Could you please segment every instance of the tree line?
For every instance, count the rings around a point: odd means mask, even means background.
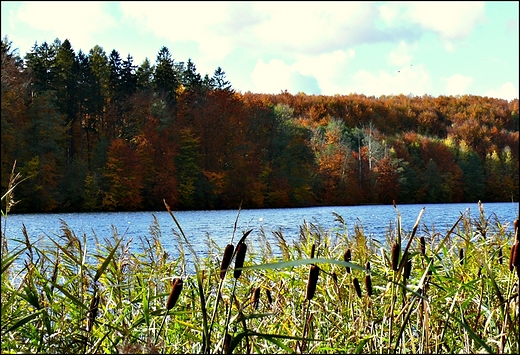
[[[87,53],[75,52],[69,40],[36,44],[22,59],[6,36],[1,44],[1,166],[2,194],[7,191],[13,166],[26,180],[15,189],[12,212],[164,210],[164,199],[173,209],[222,209],[255,208],[366,204],[460,202],[493,201],[518,201],[519,141],[518,99],[510,101],[480,96],[369,96],[354,94],[333,96],[280,93],[275,95],[234,91],[222,68],[217,68],[212,76],[199,74],[194,63],[175,61],[167,47],[160,48],[153,64],[148,58],[136,66],[131,55],[123,59],[115,48],[108,55],[101,46],[95,46]]]

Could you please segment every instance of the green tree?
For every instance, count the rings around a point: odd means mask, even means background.
[[[180,131],[180,145],[179,154],[175,157],[175,161],[178,177],[177,176],[179,193],[179,207],[185,209],[195,209],[203,206],[197,197],[200,197],[200,192],[198,186],[202,178],[202,172],[200,164],[199,141],[194,135],[190,128],[185,128]],[[196,195],[198,191],[199,196]]]

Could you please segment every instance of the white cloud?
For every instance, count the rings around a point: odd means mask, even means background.
[[[277,94],[284,90],[289,90],[291,71],[290,67],[280,60],[276,59],[272,60],[267,63],[266,64],[261,58],[256,64],[251,74],[251,79],[254,86],[253,92],[272,93]]]
[[[174,43],[192,41],[198,44],[200,50],[206,54],[213,56],[216,60],[221,59],[233,49],[228,37],[219,35],[215,29],[223,18],[226,18],[226,6],[218,2],[205,2],[201,3],[185,2],[146,2],[121,2],[120,6],[124,16],[124,20],[132,24],[142,31],[152,33],[160,38],[166,39]],[[205,11],[200,11],[201,5]]]
[[[286,2],[256,2],[255,9],[261,13],[264,20],[256,26],[252,33],[256,36],[252,40],[269,47],[284,50],[282,51],[310,55],[314,55],[337,49],[344,49],[353,44],[358,42],[364,38],[370,37],[373,32],[372,24],[373,18],[377,14],[375,5],[369,3],[347,2],[302,2],[297,4]]]
[[[398,47],[390,51],[388,57],[388,61],[391,65],[399,67],[411,64],[413,57],[409,52],[411,48],[403,41],[401,41]]]
[[[317,80],[322,94],[333,95],[340,92],[347,75],[350,62],[355,58],[355,50],[348,50],[346,51],[335,51],[330,53],[326,53],[316,56],[307,56],[299,58],[295,63],[291,65],[291,69],[297,71],[302,74],[308,76],[314,76]]]
[[[47,42],[51,42],[58,38],[63,41],[69,39],[74,48],[83,48],[86,52],[94,45],[93,40],[93,35],[97,33],[102,33],[115,25],[115,20],[108,15],[103,2],[23,2],[16,15],[21,22],[36,29],[52,33],[55,37],[51,39],[47,39]]]
[[[473,77],[464,76],[460,74],[456,74],[446,78],[440,78],[441,83],[445,85],[445,89],[446,95],[462,95],[469,94],[468,89],[473,82]]]
[[[424,28],[438,32],[442,38],[447,40],[462,39],[468,37],[477,24],[486,21],[485,12],[485,2],[422,2],[413,2],[408,4],[409,8],[406,16],[408,20],[419,24]]]
[[[483,95],[485,96],[503,99],[510,101],[519,98],[518,93],[518,88],[515,87],[511,82],[507,82],[502,85],[498,90],[490,90]]]
[[[389,73],[385,71],[380,71],[377,73],[369,72],[365,70],[361,70],[349,77],[348,83],[343,91],[347,93],[351,92],[362,93],[366,95],[378,97],[382,95],[397,95],[402,94],[406,95],[410,94],[417,95],[430,94],[432,91],[432,82],[430,77],[421,64],[414,66],[406,67],[397,72],[393,73]]]

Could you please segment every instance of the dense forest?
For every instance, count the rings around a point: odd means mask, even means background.
[[[212,76],[199,74],[193,61],[176,62],[167,47],[160,48],[153,63],[148,59],[136,66],[131,55],[123,59],[115,49],[108,54],[97,45],[87,53],[75,52],[69,40],[37,44],[22,58],[6,36],[1,45],[1,194],[7,191],[13,169],[26,179],[15,188],[11,212],[163,210],[165,201],[174,209],[227,209],[256,208],[364,204],[462,202],[519,200],[519,131],[518,98],[512,101],[471,95],[434,97],[405,95],[373,97],[355,94],[331,96],[281,93],[274,95],[234,91],[222,68],[217,68]]]

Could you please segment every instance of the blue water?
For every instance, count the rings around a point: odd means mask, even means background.
[[[234,239],[235,244],[245,231],[252,229],[251,240],[258,240],[261,233],[274,240],[273,231],[281,231],[287,243],[299,238],[300,226],[309,222],[327,231],[353,234],[356,225],[362,227],[366,236],[383,242],[389,230],[397,225],[397,213],[392,205],[365,205],[363,206],[337,206],[279,209],[180,211],[173,212],[188,239],[197,252],[203,252],[207,247],[206,241],[208,236],[220,246],[225,246],[232,238],[236,220],[237,224]],[[100,242],[111,238],[115,232],[126,240],[150,237],[150,228],[156,216],[161,233],[161,242],[166,249],[173,254],[177,252],[175,246],[177,240],[174,235],[180,231],[167,211],[151,212],[60,213],[54,214],[11,214],[6,218],[2,217],[2,235],[6,237],[10,248],[16,245],[15,239],[23,240],[22,223],[26,228],[30,239],[46,241],[50,237],[55,240],[61,234],[62,220],[81,239],[84,234],[89,243],[93,242],[94,233]],[[420,212],[424,208],[418,231],[435,230],[441,233],[448,231],[463,213],[474,219],[480,218],[478,203],[460,203],[456,204],[413,204],[396,206],[401,215],[403,233],[411,232]],[[513,221],[519,217],[519,205],[516,201],[507,203],[483,203],[484,213],[493,225],[496,219],[510,232],[513,228]],[[341,226],[334,213],[340,215],[344,219],[346,230]]]

